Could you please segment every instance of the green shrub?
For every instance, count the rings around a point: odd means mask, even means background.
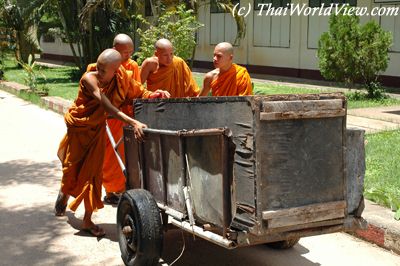
[[[141,64],[145,58],[153,56],[154,52],[154,44],[158,39],[163,38],[170,40],[174,47],[174,54],[186,60],[191,58],[196,42],[196,33],[197,29],[203,26],[199,21],[198,23],[192,9],[186,10],[184,5],[179,5],[175,10],[165,11],[163,13],[157,20],[151,23],[140,15],[136,17],[147,29],[143,30],[139,28],[137,31],[140,37],[140,44],[139,51],[135,53],[138,63]]]
[[[329,31],[322,34],[319,42],[317,56],[318,54],[320,71],[325,79],[344,82],[351,87],[356,82],[362,82],[367,90],[369,98],[381,98],[384,94],[383,88],[377,81],[379,74],[387,69],[389,57],[387,52],[392,43],[392,38],[391,33],[383,30],[375,21],[371,21],[362,26],[359,24],[359,18],[355,15],[348,15],[340,14],[331,16],[329,24]]]
[[[33,93],[40,95],[47,95],[49,91],[49,89],[45,86],[38,87],[38,79],[40,75],[43,79],[47,79],[46,78],[40,71],[40,70],[35,69],[35,63],[31,54],[30,54],[28,58],[28,62],[26,63],[25,63],[21,61],[19,63],[22,67],[24,71],[25,75],[24,81],[25,85],[27,85]]]

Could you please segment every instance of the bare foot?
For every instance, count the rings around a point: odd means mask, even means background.
[[[66,210],[69,197],[69,195],[67,195],[59,191],[59,193],[57,197],[55,205],[54,210],[56,216],[64,216]]]

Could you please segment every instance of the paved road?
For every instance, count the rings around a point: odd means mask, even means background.
[[[7,93],[0,91],[0,245],[0,265],[122,265],[115,230],[115,208],[108,206],[94,215],[94,220],[106,229],[107,237],[100,239],[90,237],[79,230],[83,211],[81,207],[75,214],[68,211],[66,217],[54,217],[52,211],[61,178],[60,164],[56,156],[58,144],[66,129],[61,116],[27,103]],[[182,257],[175,265],[266,265],[270,266],[289,265],[303,266],[320,265],[400,265],[400,257],[387,251],[345,234],[335,234],[305,238],[291,250],[278,251],[262,246],[245,248],[229,251],[199,239],[193,240],[192,235],[184,234],[186,249]],[[170,264],[179,254],[183,243],[182,233],[178,230],[173,230],[166,233],[163,260]]]

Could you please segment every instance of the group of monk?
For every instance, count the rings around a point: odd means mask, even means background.
[[[231,44],[226,42],[220,43],[215,47],[213,59],[215,69],[209,72],[205,76],[202,90],[198,87],[188,66],[182,58],[175,56],[172,43],[166,39],[161,39],[156,42],[154,56],[144,60],[140,69],[136,62],[131,59],[134,48],[132,39],[127,34],[118,34],[114,39],[112,48],[104,50],[99,56],[96,63],[88,65],[87,70],[83,75],[79,84],[78,96],[65,115],[67,131],[59,146],[58,155],[61,161],[63,173],[60,190],[55,205],[55,216],[65,216],[67,205],[74,212],[83,200],[85,211],[81,229],[98,238],[105,235],[105,230],[92,222],[92,213],[104,207],[101,197],[102,184],[106,192],[104,202],[112,204],[118,203],[119,197],[125,190],[125,177],[119,165],[111,143],[105,134],[107,124],[114,138],[118,140],[122,137],[122,125],[130,125],[134,130],[134,136],[138,141],[142,141],[144,137],[143,129],[147,126],[133,118],[133,98],[169,98],[206,96],[211,92],[212,96],[239,96],[252,95],[252,84],[246,68],[233,63],[233,48]],[[123,156],[123,145],[120,145],[119,153]],[[75,197],[73,201],[68,205],[69,196]]]

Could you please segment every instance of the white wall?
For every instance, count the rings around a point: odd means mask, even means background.
[[[48,54],[58,55],[69,56],[73,56],[70,46],[68,43],[64,43],[61,39],[61,38],[56,37],[54,42],[44,42],[43,38],[40,39],[40,45],[43,51],[43,53]],[[77,45],[74,45],[74,48],[78,54]]]
[[[318,61],[317,54],[318,41],[321,34],[329,29],[329,16],[257,16],[259,11],[253,9],[246,19],[247,27],[245,39],[240,41],[240,45],[235,47],[234,61],[240,64],[243,64],[302,69],[318,70]],[[213,50],[216,43],[223,41],[228,41],[232,42],[236,33],[236,25],[230,14],[210,14],[210,8],[204,5],[199,12],[199,19],[206,26],[199,30],[199,42],[196,52],[196,60],[203,61],[212,61]],[[391,49],[388,69],[382,74],[393,76],[400,76],[400,16],[380,17],[360,17],[361,23],[365,23],[373,19],[377,21],[384,29],[392,32],[394,36],[394,45]],[[395,0],[385,3],[373,3],[377,0],[357,0],[357,6],[367,6],[369,12],[376,6],[400,6],[400,0]],[[246,7],[250,4],[254,8],[254,0],[240,0],[241,6]],[[308,4],[309,0],[292,0],[293,4]]]

